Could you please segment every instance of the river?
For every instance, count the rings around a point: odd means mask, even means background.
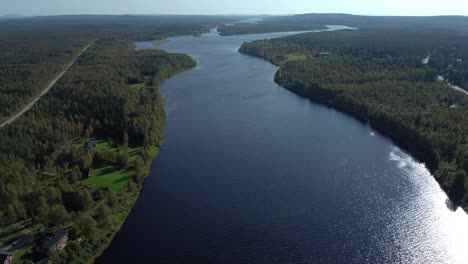
[[[240,54],[236,51],[244,41],[284,36],[293,33],[280,33],[221,37],[214,31],[200,37],[175,37],[163,45],[155,47],[149,42],[137,42],[137,49],[151,48],[188,54],[198,61],[197,69],[177,75],[164,84],[161,91],[165,99],[167,116],[163,149],[153,163],[150,175],[132,212],[99,263],[237,263],[241,264],[304,263],[468,263],[468,216],[461,209],[451,210],[447,204],[447,198],[427,169],[401,150],[391,140],[349,116],[299,97],[274,83],[273,77],[278,68],[265,61]]]

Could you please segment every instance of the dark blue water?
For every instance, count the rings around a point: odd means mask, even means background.
[[[171,38],[169,43],[156,47],[147,42],[137,43],[137,49],[154,48],[186,53],[198,61],[197,69],[175,76],[163,86],[162,92],[166,102],[167,120],[165,130],[164,149],[153,163],[151,174],[133,211],[105,255],[99,260],[103,263],[269,263],[468,263],[468,216],[462,211],[451,212],[446,205],[447,198],[425,167],[397,148],[391,141],[350,117],[301,98],[276,85],[272,80],[277,68],[267,62],[240,54],[236,51],[244,41],[282,36],[286,33],[225,37],[213,33],[198,38],[186,37]]]

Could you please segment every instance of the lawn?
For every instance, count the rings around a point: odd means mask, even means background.
[[[118,192],[125,186],[128,181],[130,171],[136,159],[142,152],[142,147],[136,146],[129,146],[128,151],[128,166],[126,169],[120,170],[112,164],[109,164],[98,167],[93,167],[91,177],[90,177],[82,182],[95,188],[108,187],[114,192]],[[93,138],[89,139],[83,138],[78,138],[72,141],[72,146],[81,147],[89,140],[96,142],[97,148],[101,150],[117,152],[118,150],[117,144],[110,139],[98,138]],[[150,153],[151,157],[156,157],[159,149],[155,146],[151,146]]]
[[[72,141],[72,145],[78,148],[83,146],[87,141],[92,141],[96,143],[98,149],[107,150],[117,150],[112,139],[98,138],[92,138],[88,139],[84,137],[79,137],[81,138],[77,138]]]
[[[82,182],[84,183],[97,188],[102,187],[106,187],[110,188],[113,192],[119,192],[122,188],[126,184],[128,180],[128,176],[124,170],[120,170],[116,167],[112,165],[107,166],[103,167],[92,170],[92,176]]]
[[[288,54],[287,57],[287,59],[282,62],[296,61],[300,61],[305,60],[309,57],[307,54]]]

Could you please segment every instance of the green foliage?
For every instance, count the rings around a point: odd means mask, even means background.
[[[437,50],[435,54],[443,54],[453,46],[465,45],[468,37],[459,33],[424,30],[420,32],[408,29],[382,29],[376,30],[371,29],[304,34],[273,40],[265,40],[246,43],[240,48],[241,52],[266,59],[280,66],[275,78],[276,82],[288,89],[314,101],[332,106],[370,124],[377,129],[391,137],[401,146],[427,165],[455,204],[466,206],[468,202],[465,198],[465,177],[459,171],[466,171],[466,164],[468,149],[468,97],[452,89],[447,85],[437,81],[437,75],[445,66],[436,67],[422,63],[422,59],[427,56],[428,52]],[[306,60],[287,60],[295,54],[311,54]],[[464,72],[464,68],[460,65],[456,72]],[[448,163],[453,169],[442,168]],[[439,58],[433,58],[436,64]]]
[[[82,235],[87,239],[94,240],[98,234],[98,232],[97,225],[95,221],[91,216],[87,215],[83,215],[81,216],[80,216],[78,224]]]
[[[107,227],[112,225],[113,224],[112,213],[111,209],[104,203],[100,203],[97,208],[96,210],[95,219],[102,225]]]
[[[96,42],[88,51],[84,53],[52,89],[36,103],[32,109],[13,123],[0,130],[0,212],[8,224],[27,219],[53,227],[58,226],[71,227],[72,239],[85,238],[85,243],[70,242],[67,248],[49,259],[54,263],[81,263],[91,261],[104,250],[128,214],[138,195],[144,175],[135,182],[130,176],[136,159],[147,149],[147,154],[140,164],[142,172],[147,172],[151,161],[156,153],[154,145],[161,144],[164,116],[163,101],[158,92],[159,85],[174,74],[194,67],[196,63],[186,55],[168,53],[160,51],[134,51],[133,41],[155,39],[177,35],[196,34],[218,24],[221,19],[214,17],[188,17],[174,19],[169,17],[132,17],[75,16],[64,17],[34,18],[0,23],[0,118],[15,112],[40,90],[77,50],[91,42]],[[86,149],[82,147],[87,138],[100,138],[97,148]],[[92,168],[92,177],[82,180],[83,172]],[[29,256],[23,254],[16,260],[21,261]],[[70,144],[75,138],[82,141]],[[122,170],[115,169],[118,163]]]
[[[66,224],[71,220],[71,216],[69,214],[62,205],[55,205],[50,208],[50,209],[48,213],[48,223],[55,226],[62,226]]]
[[[64,203],[68,210],[73,211],[81,211],[88,210],[94,205],[94,201],[90,193],[87,189],[82,190],[72,191],[64,193],[63,200],[64,198]]]
[[[219,34],[226,36],[231,35],[254,34],[274,32],[302,31],[307,31],[321,29],[325,28],[322,23],[318,24],[291,23],[291,21],[286,21],[274,17],[272,18],[265,18],[265,20],[257,23],[238,23],[218,28]]]

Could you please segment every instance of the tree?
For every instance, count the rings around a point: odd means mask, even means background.
[[[117,196],[114,192],[110,191],[109,190],[107,197],[107,205],[112,208],[116,207],[118,204],[118,198]]]
[[[98,231],[96,223],[94,219],[90,216],[86,214],[87,215],[81,215],[79,219],[79,225],[81,233],[84,237],[90,240],[94,240],[94,239],[97,235]]]
[[[57,188],[53,187],[49,187],[46,193],[47,198],[47,202],[48,200],[49,204],[53,204],[60,203],[62,198],[62,194]]]
[[[94,202],[92,196],[87,189],[83,189],[85,190],[81,190],[69,192],[65,193],[64,197],[64,201],[67,208],[68,209],[72,211],[82,211],[90,209],[93,206]]]
[[[142,157],[138,155],[135,161],[135,173],[138,175],[144,175],[145,173],[145,163]]]
[[[23,204],[24,203],[18,202],[17,201],[14,205],[16,212],[16,213],[18,220],[23,220],[27,218],[27,215],[26,210]]]
[[[74,183],[82,179],[82,174],[78,166],[74,165],[76,166],[73,166],[72,170],[69,175],[68,180],[70,183]]]
[[[48,216],[49,224],[51,224],[55,226],[60,226],[64,225],[70,221],[71,219],[70,215],[62,205],[55,205],[50,208]]]
[[[113,221],[112,220],[112,210],[104,203],[100,203],[97,208],[95,216],[96,220],[104,226],[111,226]]]
[[[49,206],[47,203],[46,199],[42,196],[40,196],[38,200],[39,200],[38,213],[38,217],[40,222],[44,224],[47,224],[48,222]]]
[[[7,224],[6,219],[6,218],[3,213],[4,212],[0,211],[0,228],[6,225]]]
[[[453,202],[457,205],[461,205],[462,202],[465,194],[465,184],[467,176],[465,172],[462,170],[458,170],[460,171],[457,171],[453,185],[453,189],[452,190],[451,195]]]
[[[126,151],[121,150],[119,154],[117,156],[116,162],[116,166],[120,169],[121,169],[125,168],[128,164],[128,156]]]
[[[128,148],[129,142],[129,137],[127,132],[124,132],[123,136],[123,140],[122,147],[124,148]]]
[[[13,223],[17,222],[18,218],[15,210],[12,203],[8,207],[7,211],[7,215],[6,215],[8,219],[9,222],[12,223]]]
[[[88,210],[89,209],[94,205],[94,201],[92,196],[90,192],[86,189],[85,189],[81,192],[82,202],[83,206],[82,206],[84,210]]]

